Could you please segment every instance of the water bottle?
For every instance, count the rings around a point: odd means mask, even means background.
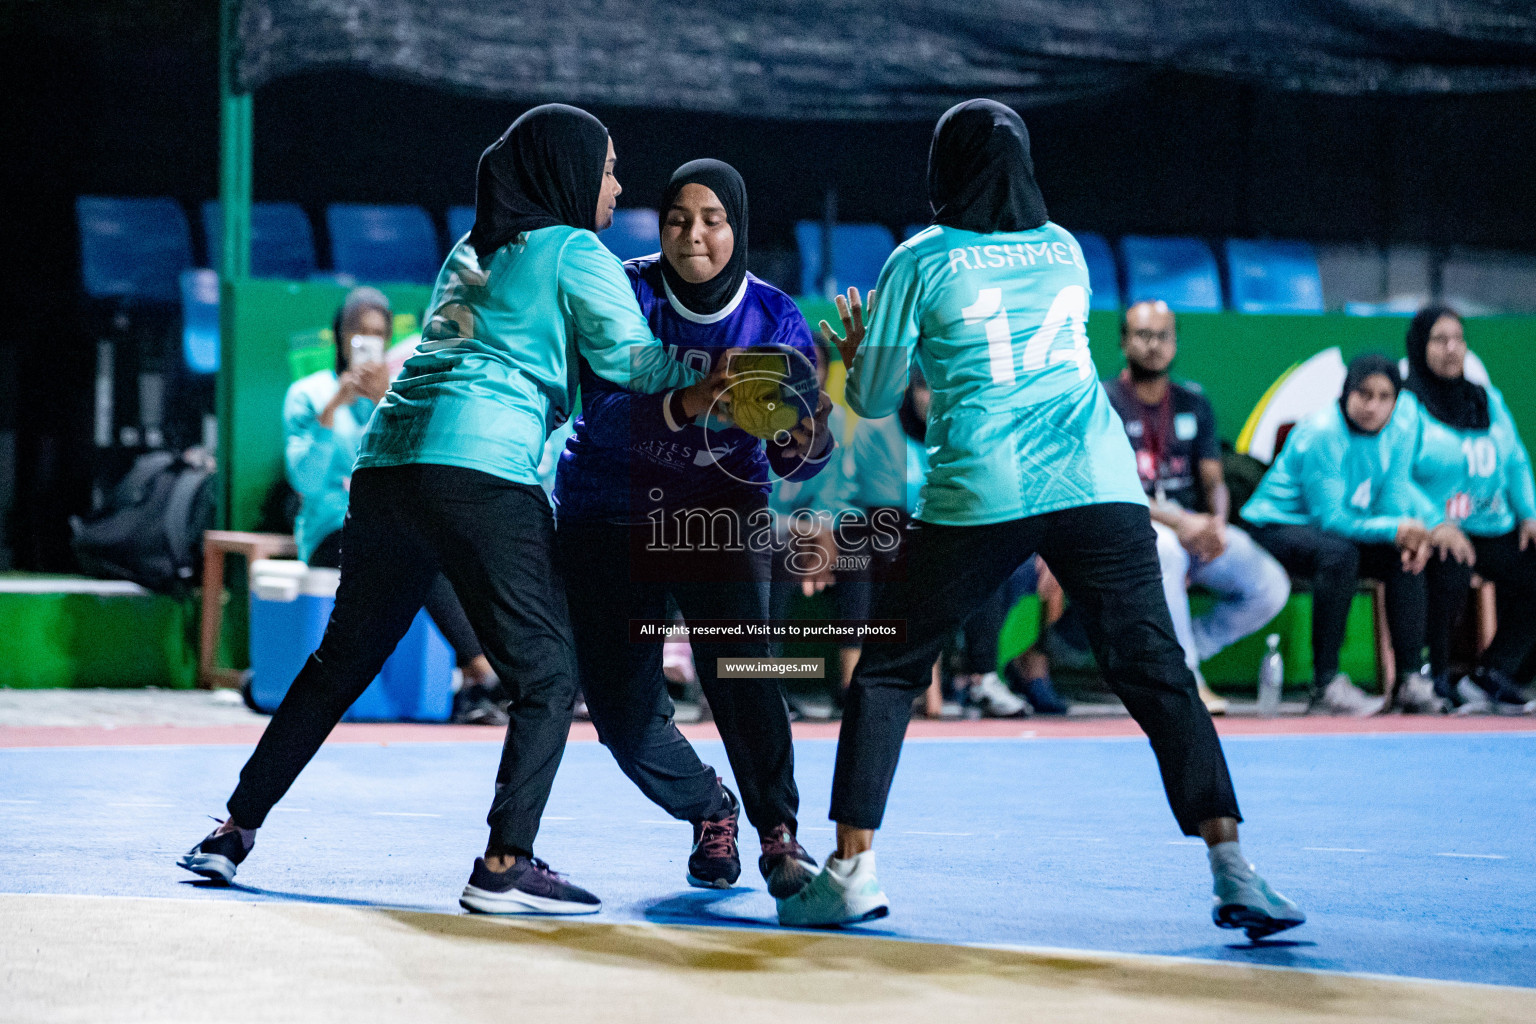
[[[1279,650],[1280,636],[1272,633],[1267,638],[1267,651],[1261,663],[1258,680],[1258,713],[1260,717],[1269,718],[1275,716],[1278,712],[1283,686],[1283,661]]]

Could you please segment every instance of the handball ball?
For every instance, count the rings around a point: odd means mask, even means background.
[[[785,440],[785,435],[803,419],[814,415],[819,393],[819,385],[814,365],[801,353],[787,345],[754,346],[750,351],[733,356],[729,369],[731,381],[728,392],[731,397],[731,416],[737,426],[751,435],[766,440]]]

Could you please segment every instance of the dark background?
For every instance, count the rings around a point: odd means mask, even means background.
[[[216,195],[218,170],[217,3],[212,0],[121,0],[114,2],[0,0],[0,125],[4,126],[3,328],[0,332],[0,509],[11,508],[0,542],[0,568],[68,569],[66,515],[89,507],[90,409],[94,348],[81,303],[73,199],[83,193],[174,196],[195,219],[196,204]],[[1536,249],[1536,95],[1351,98],[1312,96],[1170,73],[1100,99],[1022,111],[1032,131],[1038,175],[1053,218],[1073,230],[1374,242]],[[309,211],[325,261],[323,206],[337,200],[419,203],[441,221],[447,205],[472,203],[474,160],[525,106],[462,96],[346,72],[325,72],[278,81],[255,95],[255,199],[297,201]],[[895,230],[927,220],[923,186],[930,123],[812,123],[638,109],[594,109],[615,137],[624,205],[652,206],[672,168],[705,154],[731,161],[745,174],[752,199],[752,242],[756,267],[781,283],[794,282],[793,221],[821,217],[827,189],[835,187],[839,220],[883,222]]]

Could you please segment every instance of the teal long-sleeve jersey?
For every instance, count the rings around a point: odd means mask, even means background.
[[[647,325],[619,260],[606,250],[591,231],[553,225],[524,233],[482,262],[465,238],[453,248],[440,272],[429,305],[421,343],[373,415],[360,448],[357,468],[423,463],[471,468],[517,483],[538,485],[541,456],[549,433],[568,419],[578,387],[578,352],[597,374],[633,391],[656,392],[697,383],[701,374],[668,356]]]
[[[1469,534],[1487,537],[1500,536],[1514,529],[1518,520],[1536,518],[1536,495],[1529,456],[1500,392],[1491,386],[1487,387],[1491,423],[1487,430],[1463,430],[1450,426],[1429,414],[1410,391],[1400,396],[1396,413],[1407,420],[1413,440],[1412,473],[1415,482],[1448,520]]]
[[[1403,518],[1414,518],[1432,527],[1444,518],[1410,479],[1414,440],[1411,419],[1396,410],[1386,426],[1374,436],[1351,432],[1337,403],[1331,403],[1298,424],[1287,437],[1284,448],[1242,510],[1242,518],[1253,524],[1309,525],[1363,543],[1392,543]]]
[[[320,425],[319,415],[339,391],[339,379],[334,371],[326,368],[291,384],[284,401],[285,470],[288,482],[302,499],[295,526],[295,538],[300,559],[307,561],[318,544],[329,534],[342,528],[348,507],[350,479],[361,439],[375,406],[371,400],[361,396],[335,410],[330,429]]]
[[[1098,502],[1147,503],[1122,424],[1097,379],[1087,340],[1089,277],[1079,245],[1067,231],[1050,222],[1029,231],[981,234],[936,224],[897,247],[879,278],[875,308],[848,379],[847,402],[858,415],[875,419],[898,409],[914,353],[933,391],[926,438],[930,467],[914,518],[944,525],[986,525]]]

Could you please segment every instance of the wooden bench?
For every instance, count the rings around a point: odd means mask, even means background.
[[[245,671],[216,666],[223,615],[223,600],[226,557],[232,555],[244,557],[248,570],[250,562],[261,559],[292,557],[296,555],[296,543],[291,535],[211,530],[204,533],[204,556],[198,673],[198,685],[203,688],[241,688],[245,679]]]

